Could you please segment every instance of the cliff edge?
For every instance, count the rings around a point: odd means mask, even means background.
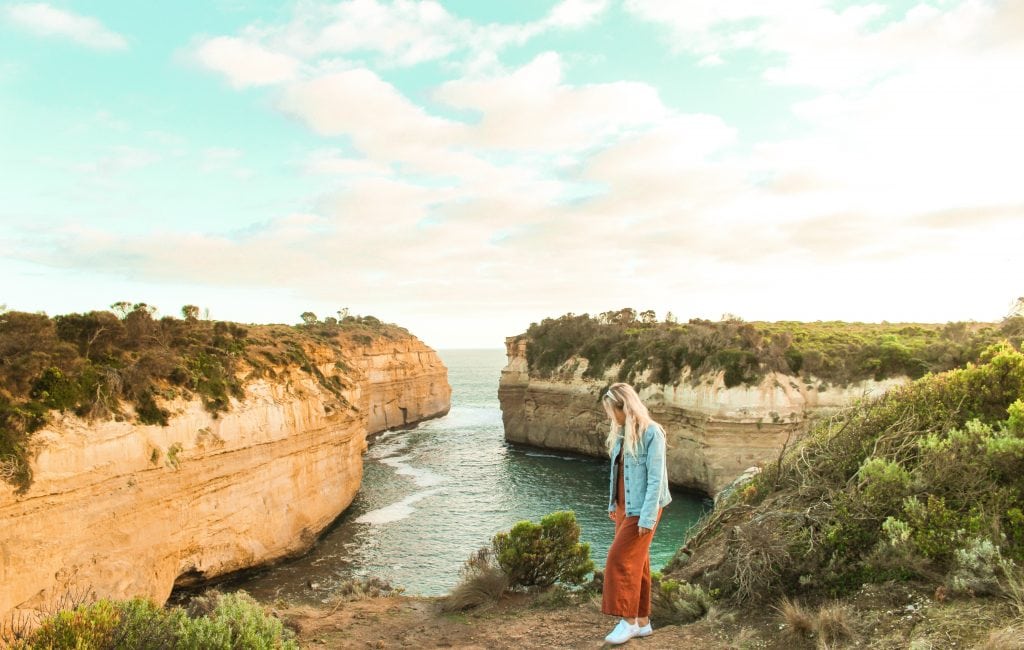
[[[144,595],[163,603],[174,586],[202,580],[301,552],[350,504],[360,485],[367,434],[444,415],[449,410],[451,392],[445,366],[433,350],[400,328],[385,328],[375,334],[337,332],[328,337],[303,334],[281,326],[256,326],[257,333],[268,340],[291,336],[292,359],[266,352],[263,365],[249,358],[235,368],[240,388],[223,411],[213,410],[197,394],[169,391],[173,397],[159,402],[167,424],[145,424],[129,410],[107,419],[91,419],[69,412],[50,412],[47,423],[32,434],[28,454],[32,479],[29,485],[0,484],[0,618],[47,606],[64,593],[92,590],[98,595],[119,598]]]
[[[727,386],[724,371],[710,372],[692,383],[690,373],[685,371],[677,382],[666,384],[651,382],[653,370],[645,370],[633,381],[654,419],[665,427],[668,440],[668,479],[674,485],[714,495],[748,467],[774,460],[785,445],[793,443],[807,430],[810,419],[843,407],[862,397],[879,394],[908,380],[904,377],[857,381],[844,386],[823,386],[822,382],[771,371],[756,383]],[[607,433],[607,418],[600,404],[600,393],[618,379],[619,365],[612,365],[598,378],[585,377],[589,360],[573,355],[545,378],[531,371],[527,356],[528,339],[520,336],[506,338],[507,364],[502,372],[498,389],[506,439],[511,442],[605,457],[604,440]]]

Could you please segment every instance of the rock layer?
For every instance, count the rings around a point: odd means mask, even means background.
[[[667,433],[669,481],[674,485],[714,495],[748,467],[774,460],[787,443],[791,444],[806,431],[811,421],[865,396],[876,395],[908,380],[904,378],[859,382],[840,388],[801,377],[769,372],[758,385],[726,387],[722,373],[705,376],[694,383],[686,372],[676,385],[650,384],[647,376],[641,377],[639,394],[655,420],[663,425]],[[506,339],[508,363],[502,372],[498,391],[507,441],[606,457],[604,441],[608,431],[608,419],[599,403],[601,391],[616,380],[617,367],[611,367],[601,380],[583,378],[588,363],[585,358],[571,358],[548,378],[540,378],[530,371],[526,354],[527,341],[519,336]]]
[[[351,502],[360,485],[367,434],[446,414],[451,400],[446,369],[436,353],[412,336],[401,338],[379,338],[343,346],[341,359],[335,349],[312,346],[308,351],[324,377],[336,377],[341,388],[332,392],[310,375],[295,368],[276,368],[274,379],[247,381],[245,397],[215,418],[197,400],[169,403],[174,414],[166,428],[112,421],[88,422],[69,415],[55,415],[50,425],[35,434],[34,484],[20,496],[4,483],[0,486],[0,620],[8,620],[14,612],[47,606],[64,593],[92,590],[99,596],[124,597],[142,595],[163,603],[175,584],[206,579],[304,551]]]

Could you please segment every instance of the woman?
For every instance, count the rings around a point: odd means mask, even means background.
[[[651,590],[649,548],[662,510],[670,501],[666,465],[666,442],[664,430],[651,417],[634,389],[626,383],[615,383],[602,395],[602,403],[610,419],[610,429],[606,442],[611,460],[609,516],[616,524],[614,540],[609,550],[604,574],[602,612],[622,618],[605,640],[610,643],[619,645],[634,637],[651,635],[652,631],[649,618]]]

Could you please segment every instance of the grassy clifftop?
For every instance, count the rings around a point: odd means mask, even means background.
[[[117,305],[119,313],[96,311],[55,316],[12,311],[0,313],[0,478],[25,489],[31,484],[31,469],[26,457],[30,435],[42,427],[52,411],[68,411],[87,418],[132,418],[143,424],[166,424],[170,413],[159,404],[164,400],[180,397],[199,397],[213,414],[229,409],[231,397],[241,397],[243,382],[253,377],[274,376],[275,368],[296,367],[314,376],[328,389],[338,394],[341,388],[336,377],[324,377],[308,357],[312,344],[340,349],[344,340],[367,343],[375,337],[408,337],[407,330],[369,317],[350,316],[319,322],[309,313],[303,326],[251,325],[196,319],[197,308],[183,308],[184,318],[169,317],[154,318],[155,309],[143,303]]]
[[[770,599],[782,595],[843,595],[871,582],[922,581],[951,594],[984,595],[1016,590],[1024,603],[1024,354],[1003,342],[984,351],[979,363],[924,378],[855,407],[814,429],[800,444],[719,505],[667,570],[738,601]]]
[[[642,371],[652,369],[651,381],[667,384],[678,382],[685,368],[690,370],[693,381],[712,372],[723,371],[726,386],[755,383],[768,372],[777,371],[842,385],[855,381],[905,375],[916,379],[929,372],[940,372],[977,360],[984,349],[998,340],[1009,340],[1018,346],[1024,337],[1024,317],[1009,318],[1001,323],[949,323],[945,324],[814,322],[746,322],[733,318],[716,321],[694,319],[686,323],[656,322],[652,313],[625,309],[596,316],[570,314],[532,324],[524,335],[530,369],[539,376],[550,376],[562,363],[577,355],[588,359],[587,377],[600,378],[611,365],[619,364],[618,380],[633,382]]]

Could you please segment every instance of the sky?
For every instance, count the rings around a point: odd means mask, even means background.
[[[632,307],[686,320],[734,314],[749,320],[947,321],[1000,319],[1024,289],[1024,1],[982,0],[862,2],[817,0],[518,0],[514,2],[379,0],[264,2],[235,0],[0,2],[0,305],[55,314],[104,308],[116,301],[145,302],[170,315],[194,303],[219,320],[296,323],[307,309],[324,317],[344,308],[400,324],[436,348],[502,347],[504,339],[547,317]]]

